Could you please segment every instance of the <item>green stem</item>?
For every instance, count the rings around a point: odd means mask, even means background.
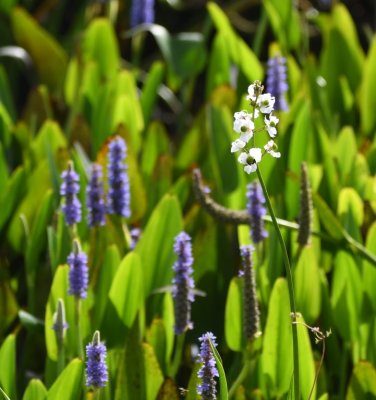
[[[176,336],[176,345],[173,359],[170,366],[170,374],[169,372],[170,377],[174,378],[176,375],[178,371],[180,364],[184,346],[185,337],[186,333],[184,332],[183,334],[179,335]]]
[[[100,388],[96,388],[94,391],[93,400],[100,400],[101,394],[101,390]]]
[[[0,392],[4,397],[6,400],[10,400],[10,399],[7,395],[0,386]]]
[[[81,328],[81,324],[80,320],[81,314],[81,299],[77,296],[75,296],[75,319],[77,334],[77,354],[82,360],[84,359],[84,355],[82,343]]]
[[[294,397],[296,400],[300,400],[299,364],[298,345],[298,340],[296,320],[296,307],[293,283],[292,273],[289,259],[286,247],[277,221],[275,215],[273,208],[271,204],[267,189],[259,169],[257,169],[257,174],[264,193],[267,205],[274,227],[275,228],[282,252],[285,267],[288,286],[290,305],[291,315],[293,323],[292,324],[293,348],[294,374]]]
[[[249,359],[244,362],[243,367],[238,376],[231,386],[228,393],[229,399],[233,397],[234,396],[237,389],[242,383],[245,380],[249,373],[251,368],[251,360]]]
[[[57,376],[61,375],[60,374],[63,370],[65,366],[65,352],[64,345],[63,341],[58,339],[58,351],[57,370]]]

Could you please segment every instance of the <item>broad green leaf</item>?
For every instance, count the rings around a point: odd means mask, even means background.
[[[22,400],[46,400],[48,392],[44,385],[42,381],[38,379],[31,379],[29,382],[28,386],[27,386],[23,397]]]
[[[355,135],[353,129],[349,126],[345,126],[341,131],[337,139],[335,154],[335,156],[339,165],[339,171],[343,185],[344,183],[345,185],[348,180],[351,169],[352,170],[356,155],[357,151],[357,145]]]
[[[47,400],[60,400],[63,398],[66,400],[76,400],[80,398],[82,389],[82,385],[84,369],[84,362],[78,358],[72,360],[59,376],[55,382],[48,391]]]
[[[372,399],[376,397],[376,371],[374,367],[369,362],[365,361],[361,361],[354,366],[354,367],[351,379],[348,388],[346,396],[346,400],[353,400]]]
[[[0,216],[0,231],[10,216],[19,203],[25,191],[25,186],[26,176],[25,171],[23,167],[18,167],[13,173],[8,180],[7,184],[3,189],[0,195],[0,207],[1,211]]]
[[[367,133],[370,133],[374,131],[376,126],[376,120],[375,113],[371,112],[376,108],[376,100],[374,94],[376,90],[376,78],[374,73],[376,66],[376,37],[374,34],[372,41],[363,70],[363,75],[360,94],[359,99],[359,105],[361,121],[362,130]]]
[[[9,284],[9,282],[4,280],[0,280],[0,336],[7,332],[9,326],[13,321],[16,317],[18,312],[18,306],[16,296]]]
[[[109,293],[109,297],[113,304],[120,318],[126,326],[130,328],[132,326],[138,310],[141,305],[143,290],[143,277],[141,260],[139,255],[131,251],[122,261],[115,274]]]
[[[174,312],[174,304],[171,292],[170,294],[168,291],[164,296],[163,303],[163,308],[162,315],[164,326],[165,332],[166,350],[165,354],[166,364],[171,358],[172,354],[175,340],[175,336],[173,328],[175,323]]]
[[[164,76],[165,70],[164,64],[156,60],[152,65],[149,71],[144,84],[140,98],[140,102],[143,113],[145,123],[147,123],[150,119],[158,97],[158,92]]]
[[[95,321],[94,326],[101,326],[101,322],[105,311],[108,300],[108,295],[117,269],[119,265],[121,260],[118,248],[114,245],[112,245],[107,248],[105,252],[104,259],[99,272],[99,276],[96,287],[95,292],[95,312],[94,319]]]
[[[197,385],[200,384],[200,379],[197,375],[198,372],[201,367],[201,363],[197,362],[193,365],[193,366],[190,378],[188,384],[187,391],[185,399],[188,400],[201,400],[201,396],[197,393]]]
[[[299,358],[299,371],[300,387],[302,399],[308,399],[312,387],[314,382],[315,376],[315,362],[311,345],[310,337],[308,329],[303,325],[298,322],[304,323],[304,318],[297,318],[298,324],[297,328],[298,334]],[[312,399],[316,398],[316,385],[312,393]],[[322,343],[316,345],[320,347],[320,351],[322,347]]]
[[[158,393],[158,400],[179,400],[180,398],[179,394],[178,389],[175,382],[172,378],[166,377]]]
[[[308,154],[310,141],[309,139],[312,134],[312,119],[308,102],[304,103],[299,112],[292,132],[288,158],[288,170],[297,177],[300,176],[300,166],[302,161],[307,160],[309,153]],[[288,179],[285,194],[289,220],[290,219],[296,218],[298,214],[299,204],[299,179]]]
[[[148,296],[152,290],[167,285],[171,283],[172,275],[172,267],[175,257],[173,250],[174,237],[182,230],[182,217],[180,207],[176,198],[169,195],[165,195],[156,207],[150,218],[141,238],[134,251],[140,256],[144,270],[144,295]]]
[[[281,396],[289,390],[293,372],[292,341],[292,327],[290,315],[289,298],[287,284],[285,278],[278,278],[275,283],[271,294],[267,318],[264,335],[264,343],[268,345],[263,347],[262,358],[263,372],[266,376],[267,383],[273,396]]]
[[[362,280],[363,282],[363,287],[365,291],[365,295],[370,301],[372,305],[374,312],[376,312],[376,291],[374,290],[376,283],[376,267],[369,262],[365,260],[363,262]],[[376,245],[376,222],[374,222],[369,229],[367,234],[366,247],[369,251],[375,253]]]
[[[321,300],[320,279],[319,270],[313,246],[305,246],[302,251],[295,269],[294,270],[294,285],[297,309],[301,312],[308,324],[314,324],[320,314],[321,304]]]
[[[0,348],[0,364],[2,367],[0,371],[0,385],[11,399],[16,399],[17,395],[16,394],[16,338],[14,334],[11,334],[6,337]]]
[[[226,342],[229,348],[233,351],[242,351],[243,335],[243,283],[242,279],[236,277],[231,280],[228,291],[225,312],[225,332]]]
[[[58,42],[46,31],[21,7],[15,7],[11,13],[11,20],[13,33],[16,43],[27,51],[30,55],[37,70],[41,82],[47,85],[51,91],[61,92],[67,65],[67,56]]]
[[[216,362],[216,366],[218,371],[219,377],[219,395],[218,399],[221,400],[228,400],[228,391],[226,375],[223,367],[222,360],[216,348],[210,340],[210,345]]]
[[[108,79],[114,78],[119,68],[120,55],[116,37],[113,27],[108,19],[104,18],[97,18],[92,21],[85,32],[82,45],[83,57],[86,62],[90,61],[94,61],[98,64],[101,77]]]
[[[218,172],[217,180],[221,182],[221,186],[225,193],[229,193],[236,189],[238,182],[237,165],[234,157],[230,157],[231,141],[230,137],[231,127],[231,117],[228,108],[218,108],[214,106],[208,108],[207,115],[208,132],[209,142],[212,144],[213,154]]]
[[[363,202],[358,193],[352,188],[343,188],[339,194],[337,215],[339,215],[341,222],[344,227],[351,235],[357,239],[361,239],[359,229],[363,222],[364,217],[363,206]]]
[[[157,359],[162,371],[166,374],[167,372],[167,363],[169,362],[169,358],[167,358],[166,328],[163,320],[155,317],[152,321],[150,326],[146,333],[147,342],[151,345],[154,350]]]
[[[312,197],[314,206],[317,209],[320,221],[327,231],[334,239],[341,240],[344,236],[344,230],[336,216],[325,202],[317,193],[313,193]]]
[[[363,294],[361,278],[359,270],[352,256],[344,251],[341,251],[336,254],[331,297],[331,302],[334,313],[334,318],[339,334],[346,340],[356,341],[359,337],[360,315],[361,307],[363,299]]]
[[[3,13],[9,14],[12,9],[16,4],[17,2],[17,0],[3,0],[0,4],[0,11],[5,12]]]

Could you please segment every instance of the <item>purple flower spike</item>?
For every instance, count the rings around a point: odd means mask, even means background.
[[[93,386],[97,388],[100,388],[105,386],[108,380],[108,375],[107,366],[105,361],[107,352],[106,347],[103,342],[100,342],[100,335],[99,331],[95,331],[93,338],[93,341],[86,346],[86,354],[87,358],[86,365],[86,386]]]
[[[133,28],[140,24],[147,23],[154,23],[154,0],[133,0],[131,7],[131,18],[130,22],[131,28]]]
[[[76,239],[73,244],[74,248],[74,252],[70,253],[67,259],[70,268],[69,273],[69,287],[68,294],[77,296],[78,298],[85,299],[87,296],[88,280],[88,276],[87,255],[80,250],[79,242]]]
[[[216,362],[210,345],[210,341],[214,347],[218,346],[215,342],[216,338],[211,332],[207,332],[198,339],[201,343],[199,358],[199,361],[203,364],[197,374],[200,379],[201,377],[201,384],[197,385],[197,393],[201,395],[203,400],[216,400],[216,382],[215,378],[219,376],[218,371],[216,367]]]
[[[65,201],[62,207],[62,210],[65,216],[65,220],[67,225],[73,225],[81,221],[81,204],[77,197],[79,190],[79,176],[74,169],[73,162],[69,160],[68,165],[66,170],[62,172],[61,177],[63,181],[60,187],[60,194],[65,197]]]
[[[92,168],[92,172],[90,180],[87,187],[87,197],[88,223],[90,227],[92,227],[105,224],[105,209],[104,194],[102,178],[102,167],[98,164],[94,164]]]
[[[242,278],[244,283],[243,290],[243,327],[244,335],[247,340],[252,340],[261,335],[259,328],[260,324],[260,314],[257,301],[256,292],[256,283],[254,269],[252,259],[252,251],[254,250],[252,246],[242,246],[240,249],[242,258],[243,268],[240,275]]]
[[[109,181],[108,204],[108,214],[116,214],[125,217],[130,217],[131,213],[130,208],[130,188],[129,179],[127,171],[127,166],[124,161],[127,149],[125,141],[121,137],[117,136],[109,143],[109,151],[108,174]]]
[[[251,233],[252,240],[256,244],[260,242],[268,236],[268,234],[264,228],[264,223],[262,218],[266,213],[266,208],[264,207],[265,199],[262,189],[260,184],[253,182],[247,186],[247,207],[248,213],[250,217]]]
[[[285,94],[288,89],[286,69],[286,60],[284,57],[276,56],[268,60],[267,67],[267,83],[266,81],[267,92],[271,93],[275,98],[274,110],[288,111],[288,106],[285,98]]]
[[[193,262],[191,238],[187,233],[182,232],[176,236],[174,246],[174,252],[177,254],[178,258],[173,267],[175,274],[173,281],[173,292],[175,316],[175,333],[180,336],[185,330],[193,328],[193,324],[190,319],[191,317],[191,304],[194,300],[194,296],[193,292],[194,286],[194,281],[192,277],[193,270],[192,267]]]

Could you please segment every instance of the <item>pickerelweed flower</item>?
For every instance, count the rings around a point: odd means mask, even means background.
[[[86,386],[92,386],[98,388],[104,387],[108,380],[108,376],[107,365],[105,360],[107,351],[104,343],[100,341],[100,334],[98,330],[94,334],[92,342],[86,346],[86,355],[87,359],[86,364]]]
[[[174,263],[173,268],[175,274],[173,280],[173,291],[175,318],[175,325],[174,329],[176,334],[180,335],[188,329],[193,329],[193,324],[191,320],[191,304],[194,300],[194,296],[193,292],[194,286],[194,281],[192,277],[193,270],[192,266],[193,262],[191,238],[187,233],[182,232],[175,237],[174,247],[174,251],[178,258],[176,262]]]
[[[146,23],[154,23],[154,0],[133,0],[131,6],[131,16],[130,23],[131,29],[141,24]]]
[[[88,274],[87,255],[81,251],[80,246],[78,240],[74,240],[73,245],[73,252],[69,254],[67,258],[67,262],[70,268],[69,273],[69,285],[68,294],[73,295],[79,298],[83,299],[87,297],[88,279]]]
[[[260,184],[256,182],[247,185],[247,210],[250,217],[250,222],[252,242],[256,244],[259,243],[268,236],[267,232],[264,228],[264,222],[262,218],[266,213],[265,202],[265,198]]]
[[[57,339],[62,343],[64,339],[66,329],[70,326],[68,324],[66,321],[65,312],[64,301],[60,298],[59,297],[57,305],[57,309],[53,316],[53,324],[52,329],[55,331]]]
[[[127,170],[127,166],[124,161],[126,154],[126,143],[120,136],[116,136],[109,144],[108,149],[108,158],[109,156],[108,169],[109,187],[107,208],[108,214],[116,214],[125,217],[130,217],[131,213],[130,206],[130,185]]]
[[[275,138],[277,134],[277,126],[279,119],[272,114],[276,98],[269,93],[263,93],[263,87],[259,81],[257,81],[248,87],[248,94],[246,98],[250,101],[250,104],[253,109],[249,114],[246,110],[234,113],[234,122],[233,129],[241,136],[231,143],[231,153],[242,151],[238,158],[239,163],[244,164],[244,171],[249,174],[256,171],[258,163],[260,163],[264,154],[268,154],[275,158],[278,158],[282,155],[277,151],[277,146],[273,140],[270,140],[262,147],[249,147],[250,140],[254,146],[255,142],[255,135],[262,131],[266,131],[271,139]],[[255,120],[262,116],[262,126],[257,125],[255,129]]]
[[[104,192],[102,178],[102,167],[98,164],[94,163],[92,167],[92,171],[91,176],[89,182],[87,186],[87,197],[86,201],[88,213],[87,215],[88,221],[89,226],[92,227],[105,224],[105,211]]]
[[[200,379],[201,379],[201,383],[197,385],[197,393],[202,396],[202,400],[217,400],[216,391],[216,380],[215,378],[219,376],[218,371],[216,367],[216,362],[211,348],[210,343],[211,342],[213,346],[217,346],[216,342],[216,338],[211,332],[207,332],[198,339],[201,343],[200,349],[199,360],[202,364],[200,369],[197,374]]]
[[[252,259],[253,246],[242,246],[241,249],[242,262],[243,268],[240,274],[244,282],[243,291],[243,329],[246,340],[253,340],[261,334],[259,330],[260,322],[260,316],[256,294],[256,285],[254,269]]]
[[[286,69],[286,59],[280,56],[276,56],[269,59],[267,65],[267,79],[266,86],[269,93],[275,97],[274,110],[287,111],[288,107],[286,100],[285,95],[288,89]]]
[[[65,220],[67,225],[71,226],[81,221],[82,214],[81,209],[81,204],[77,196],[80,188],[79,185],[79,176],[74,169],[73,162],[69,160],[67,169],[61,173],[62,183],[60,189],[60,193],[64,198],[64,203],[62,206],[62,210],[65,216]]]

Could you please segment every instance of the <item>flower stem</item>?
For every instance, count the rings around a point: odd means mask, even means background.
[[[84,357],[83,348],[82,344],[81,327],[80,318],[81,320],[81,299],[77,296],[75,296],[75,319],[77,334],[77,351],[78,357],[80,357],[83,361]]]
[[[248,359],[244,361],[243,367],[238,376],[231,386],[229,390],[228,396],[230,400],[235,394],[237,389],[242,383],[245,380],[249,373],[251,368],[251,361],[252,360]]]
[[[65,352],[63,340],[58,340],[58,351],[57,370],[57,376],[61,375],[60,374],[63,370],[65,366]]]
[[[259,169],[257,169],[257,175],[263,190],[269,212],[272,219],[272,222],[276,231],[278,239],[282,252],[285,267],[288,286],[290,305],[291,314],[293,323],[292,324],[293,347],[294,375],[294,397],[296,400],[300,400],[299,366],[298,341],[297,329],[296,320],[296,307],[293,283],[292,273],[289,259],[284,241],[272,206],[270,200],[267,189]]]
[[[183,351],[185,338],[185,331],[184,333],[180,335],[176,335],[176,343],[175,350],[172,362],[171,362],[169,374],[173,379],[176,375],[178,371]]]

